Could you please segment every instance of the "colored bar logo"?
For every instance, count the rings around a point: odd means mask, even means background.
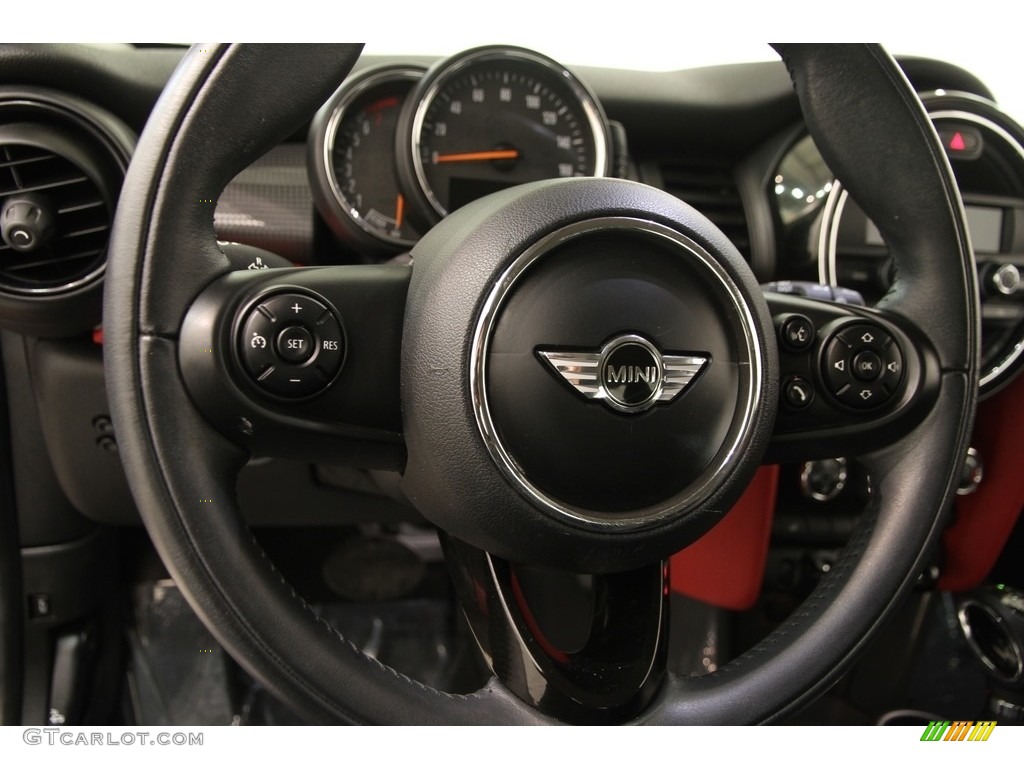
[[[987,741],[996,725],[996,721],[930,721],[920,739],[922,741]]]

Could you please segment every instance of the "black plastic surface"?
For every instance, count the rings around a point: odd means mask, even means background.
[[[45,595],[49,601],[49,610],[43,615],[31,609],[27,600],[23,603],[24,621],[33,626],[59,626],[84,617],[94,610],[100,601],[109,597],[110,579],[114,561],[111,554],[112,541],[107,532],[98,530],[87,536],[64,544],[22,548],[23,589],[26,596]]]
[[[24,598],[20,603],[25,631],[25,653],[24,657],[25,683],[20,722],[26,725],[49,724],[49,708],[53,682],[53,658],[55,633],[73,623],[93,615],[111,594],[117,563],[109,532],[98,530],[86,537],[58,545],[23,548],[21,560]],[[34,608],[42,598],[46,600],[47,610],[44,615]]]
[[[184,53],[184,48],[136,48],[130,45],[8,44],[0,47],[0,68],[7,82],[62,88],[88,99],[121,116],[136,132],[140,132],[161,90]]]
[[[29,345],[33,375],[36,382],[42,433],[36,437],[53,463],[55,475],[42,482],[47,465],[34,462],[25,430],[30,421],[25,416],[36,411],[18,412],[19,466],[34,473],[34,480],[25,480],[20,492],[35,506],[24,509],[26,543],[35,544],[72,538],[92,529],[89,520],[114,525],[137,525],[140,520],[121,466],[117,434],[109,417],[110,409],[103,377],[102,352],[99,346],[84,340],[32,340]],[[240,473],[236,490],[247,520],[256,525],[337,525],[364,522],[392,522],[419,518],[415,511],[380,494],[358,489],[366,483],[351,482],[352,488],[334,487],[319,479],[316,467],[304,462],[262,460],[254,462]],[[9,336],[20,351],[21,337]],[[17,380],[17,371],[8,370],[8,377]]]
[[[121,465],[120,448],[110,418],[110,406],[104,383],[101,348],[88,339],[70,340],[34,340],[29,343],[30,364],[36,387],[40,421],[48,455],[52,460],[58,486],[67,496],[76,511],[94,520],[123,523],[136,523],[138,516]]]
[[[58,453],[51,455],[42,426],[42,416],[51,412],[41,410],[38,391],[29,375],[30,365],[29,354],[26,350],[27,339],[4,331],[2,335],[5,379],[7,388],[7,407],[10,414],[14,490],[18,515],[18,528],[21,545],[29,547],[55,544],[77,539],[90,533],[94,526],[77,511],[62,490],[55,467],[65,460],[72,460],[73,456]],[[62,388],[59,402],[69,406],[75,402]]]
[[[581,576],[560,570],[520,568],[449,537],[441,538],[452,578],[472,632],[494,674],[522,699],[548,715],[576,724],[614,724],[641,714],[665,678],[668,648],[669,590],[667,563],[656,562],[635,570],[600,576]]]
[[[23,669],[22,648],[22,617],[21,604],[22,594],[19,539],[12,459],[13,446],[8,412],[0,410],[0,726],[17,724],[20,720]],[[0,402],[7,402],[5,377],[0,377]],[[11,342],[11,338],[3,338],[4,347]]]

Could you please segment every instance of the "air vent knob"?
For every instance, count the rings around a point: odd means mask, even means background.
[[[988,293],[996,297],[1010,297],[1017,293],[1021,285],[1021,275],[1016,265],[1008,263],[992,269],[987,276],[985,288],[988,288]]]
[[[0,210],[0,232],[5,243],[15,250],[21,252],[31,252],[43,247],[47,242],[54,231],[55,221],[49,202],[41,195],[28,193],[9,197]]]

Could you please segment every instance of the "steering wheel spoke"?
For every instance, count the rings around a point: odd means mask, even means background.
[[[362,265],[358,266],[293,269],[237,270],[219,277],[198,296],[184,317],[179,340],[179,362],[185,384],[199,409],[225,436],[257,455],[348,463],[366,468],[397,469],[404,463],[399,396],[399,370],[402,324],[410,267],[395,265]]]
[[[926,415],[935,402],[940,387],[941,371],[938,355],[923,331],[896,312],[812,300],[790,295],[768,294],[766,298],[773,319],[779,351],[780,407],[766,461],[775,462],[863,454],[888,446],[907,434]]]
[[[669,591],[667,561],[613,574],[585,575],[560,570],[522,566],[505,561],[450,536],[442,535],[442,544],[457,593],[480,652],[496,678],[515,695],[544,714],[570,723],[613,724],[637,717],[651,701],[666,677]]]

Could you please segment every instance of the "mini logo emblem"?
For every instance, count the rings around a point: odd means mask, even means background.
[[[593,352],[567,352],[555,350],[538,350],[537,354],[556,373],[585,398],[602,400],[613,409],[628,413],[643,412],[658,403],[669,403],[678,396],[710,362],[708,355],[663,355],[651,342],[640,336],[628,334],[614,338],[601,349]]]

